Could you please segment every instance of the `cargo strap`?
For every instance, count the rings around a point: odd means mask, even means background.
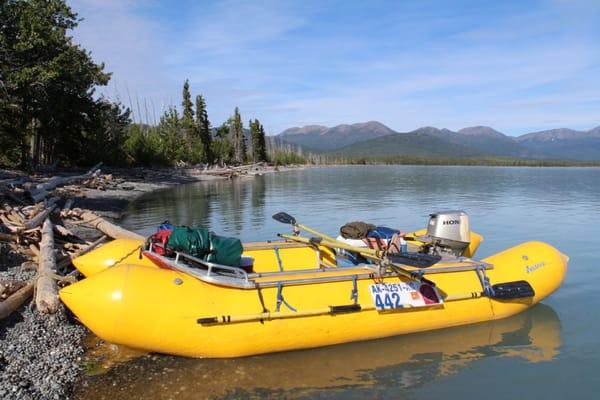
[[[353,287],[351,293],[350,299],[354,301],[354,304],[357,304],[358,300],[358,296],[357,277],[358,279],[357,275],[354,275],[353,278]]]
[[[297,309],[290,305],[283,297],[282,292],[283,288],[283,284],[279,283],[277,287],[277,296],[276,311],[279,312],[282,303],[289,309],[292,311],[297,312]]]
[[[494,296],[494,290],[490,283],[490,281],[486,274],[486,269],[484,265],[478,265],[475,270],[478,277],[483,290],[483,293],[485,296],[492,297]]]
[[[278,266],[280,271],[283,271],[283,267],[278,247],[275,247],[274,250],[276,257]]]

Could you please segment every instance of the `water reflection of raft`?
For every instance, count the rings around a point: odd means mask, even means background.
[[[384,271],[371,264],[346,268],[324,267],[335,263],[331,246],[275,242],[246,246],[244,255],[254,257],[254,272],[248,273],[202,262],[192,268],[183,256],[176,262],[154,254],[154,261],[173,269],[157,268],[145,259],[117,265],[61,290],[60,297],[84,324],[100,337],[108,341],[151,351],[195,357],[232,357],[330,345],[430,330],[503,318],[524,311],[556,290],[564,279],[568,258],[549,245],[538,242],[524,243],[479,261],[462,257],[446,258],[429,268],[401,267],[416,277],[424,275],[436,284],[437,301],[427,302],[417,283],[393,269]],[[492,284],[527,281],[532,290],[517,298],[490,295]],[[113,249],[128,247],[123,243],[114,242],[87,255],[99,265],[112,263],[127,253],[115,253]],[[408,294],[422,303],[394,299],[392,292],[406,290]],[[386,297],[377,304],[377,296],[382,290]],[[499,293],[507,288],[497,287]]]
[[[394,376],[394,389],[411,388],[460,371],[476,361],[491,357],[519,358],[533,363],[551,361],[557,357],[562,343],[560,321],[552,308],[541,303],[525,312],[509,318],[473,325],[400,336],[378,340],[293,352],[266,355],[233,360],[198,360],[164,357],[149,362],[145,357],[120,365],[105,375],[92,378],[88,384],[80,386],[76,398],[106,397],[116,400],[144,397],[160,398],[167,397],[178,391],[178,399],[220,397],[235,391],[238,397],[250,397],[259,391],[262,397],[277,397],[285,389],[285,397],[294,398],[315,395],[315,391],[326,389],[350,390],[384,384],[386,377]],[[210,379],[201,379],[209,371]],[[121,390],[114,392],[115,383]]]

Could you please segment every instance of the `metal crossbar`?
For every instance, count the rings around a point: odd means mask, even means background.
[[[355,281],[359,279],[371,279],[377,276],[383,278],[397,276],[393,271],[381,272],[377,264],[362,264],[348,268],[312,268],[297,270],[278,271],[255,273],[249,273],[240,268],[209,262],[187,254],[177,252],[174,259],[162,256],[163,260],[175,269],[204,281],[221,286],[246,289],[276,287],[282,284],[286,286],[346,281]],[[485,270],[492,269],[493,265],[469,259],[460,258],[452,262],[448,261],[442,262],[440,267],[432,267],[420,269],[410,269],[410,273],[427,274],[450,273],[454,272],[475,271],[478,275],[485,272]],[[301,275],[316,274],[320,276],[307,278],[300,277]],[[265,277],[268,281],[261,282],[257,280]],[[194,266],[188,265],[193,262]],[[299,277],[294,279],[294,275]],[[338,275],[345,272],[346,274]]]

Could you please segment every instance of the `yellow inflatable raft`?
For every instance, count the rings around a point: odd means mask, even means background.
[[[75,262],[88,278],[61,290],[60,298],[90,330],[107,341],[149,351],[194,357],[233,357],[323,346],[430,330],[503,318],[521,312],[548,296],[559,287],[565,275],[568,258],[550,245],[539,242],[524,243],[479,261],[462,256],[441,258],[436,264],[422,267],[385,260],[341,268],[336,266],[332,243],[309,241],[305,243],[275,242],[246,245],[244,255],[254,258],[254,269],[250,272],[237,268],[211,264],[180,253],[174,260],[149,251],[140,259],[139,242],[115,241]],[[473,254],[475,246],[463,254]]]

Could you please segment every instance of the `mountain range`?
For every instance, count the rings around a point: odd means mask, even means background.
[[[432,127],[424,127],[408,132],[397,132],[379,122],[372,121],[364,123],[338,125],[331,128],[318,125],[290,128],[275,137],[284,142],[300,146],[309,151],[334,153],[341,156],[374,158],[381,157],[408,156],[426,158],[463,158],[502,157],[532,159],[578,160],[583,161],[600,160],[600,126],[587,131],[580,131],[563,128],[529,133],[519,136],[508,136],[488,126],[475,126],[454,131]]]

